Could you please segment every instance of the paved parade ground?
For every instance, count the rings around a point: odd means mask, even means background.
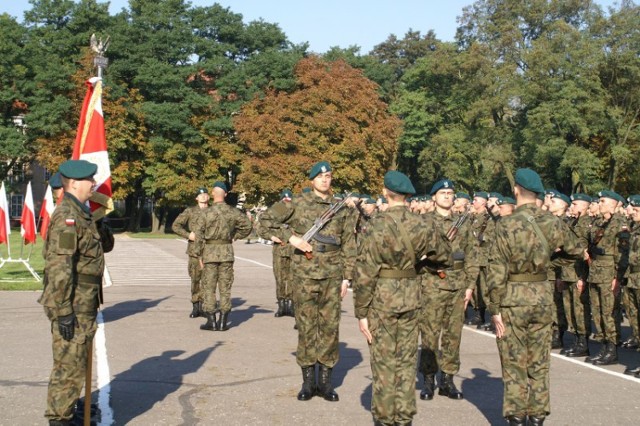
[[[190,319],[190,282],[186,268],[185,242],[178,239],[134,239],[118,234],[114,251],[106,256],[111,285],[105,290],[94,354],[93,400],[98,403],[101,413],[97,424],[116,425],[370,425],[371,376],[368,348],[354,318],[351,291],[343,300],[340,334],[340,360],[334,371],[334,384],[341,400],[332,404],[317,397],[307,402],[296,401],[302,378],[295,359],[297,337],[291,317],[275,318],[275,286],[271,266],[271,246],[235,242],[235,281],[232,291],[231,329],[226,332],[201,331],[202,318]],[[0,425],[43,425],[47,385],[51,364],[50,324],[36,300],[41,292],[0,292]],[[640,380],[621,375],[625,367],[640,362],[640,353],[620,348],[620,364],[599,368],[554,354],[551,368],[551,414],[548,425],[635,425],[640,411]],[[464,327],[461,354],[461,370],[454,380],[466,398],[458,402],[436,395],[432,401],[418,401],[418,413],[414,420],[415,425],[458,425],[505,424],[501,417],[502,387],[498,355],[494,335]],[[629,335],[629,328],[624,326],[623,337]],[[591,344],[592,351],[599,349],[599,344]]]

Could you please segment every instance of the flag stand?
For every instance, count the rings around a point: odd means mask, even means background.
[[[29,263],[29,259],[24,259],[20,258],[18,259],[14,259],[10,257],[6,258],[0,258],[0,270],[5,264],[10,263],[20,263],[24,265],[26,269],[30,272],[35,279],[39,282],[42,280],[38,273],[37,273]]]

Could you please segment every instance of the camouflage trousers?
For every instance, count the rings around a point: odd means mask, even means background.
[[[456,290],[442,290],[427,284],[422,293],[422,306],[420,322],[421,345],[420,372],[424,375],[436,374],[439,369],[445,374],[456,374],[460,367],[460,347],[462,331],[464,320],[464,289]],[[440,358],[438,361],[438,344],[440,340]]]
[[[234,279],[233,262],[212,262],[205,263],[202,278],[203,290],[202,288],[203,312],[214,312],[216,308],[216,293],[219,292],[220,308],[221,312],[229,312],[231,309],[231,289]]]
[[[371,410],[374,418],[383,424],[406,424],[411,422],[413,417],[416,413],[415,380],[419,329],[419,310],[414,310],[402,313],[396,313],[384,312],[371,309],[368,316],[369,326],[372,336],[372,343],[370,347],[370,360],[373,378],[373,393]]]
[[[472,298],[472,302],[474,309],[486,309],[486,300],[490,300],[488,298],[486,284],[486,267],[481,267],[478,275],[476,279],[476,288],[473,293]]]
[[[568,325],[576,334],[583,336],[589,336],[591,332],[591,316],[589,300],[589,293],[586,286],[581,293],[577,288],[575,282],[565,282],[565,286],[563,292],[563,303]]]
[[[640,332],[639,328],[640,320],[640,289],[624,287],[622,300],[624,305],[625,311],[627,314],[632,332],[632,336],[639,340],[640,336]]]
[[[549,281],[549,283],[553,289],[553,297],[554,305],[553,316],[553,320],[552,331],[560,331],[565,332],[568,328],[568,324],[566,314],[564,307],[563,294],[563,289],[559,290],[554,279],[554,281]]]
[[[616,298],[611,289],[611,283],[589,283],[589,294],[593,319],[595,324],[596,332],[601,331],[604,341],[612,343],[617,343],[618,338],[618,334],[616,322]]]
[[[191,302],[194,303],[202,301],[202,293],[201,295],[202,287],[202,270],[199,262],[199,258],[190,256],[188,263],[188,272],[191,279]]]
[[[340,293],[342,279],[338,278],[318,279],[296,278],[296,284],[294,288],[295,318],[298,327],[298,341],[296,357],[297,362],[301,367],[312,366],[318,362],[330,368],[334,367],[339,358],[339,328],[341,309],[341,302]]]
[[[77,314],[78,325],[75,329],[74,338],[70,341],[64,340],[59,333],[58,322],[49,311],[47,314],[51,320],[53,365],[48,386],[47,407],[45,413],[45,417],[50,420],[68,420],[73,417],[76,401],[80,396],[84,385],[89,345],[93,345],[93,338],[97,328],[95,316]]]
[[[276,295],[277,299],[292,299],[292,293],[293,293],[291,284],[292,280],[291,273],[291,258],[282,256],[274,250],[273,253],[273,269],[276,285]]]
[[[552,331],[552,305],[536,305],[538,306],[504,307],[500,309],[505,327],[505,335],[500,339],[496,339],[501,361],[504,390],[503,401],[503,416],[520,415],[546,416],[550,413],[549,386],[550,354]]]

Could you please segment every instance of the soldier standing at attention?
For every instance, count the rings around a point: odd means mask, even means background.
[[[591,228],[589,235],[589,281],[591,309],[596,328],[601,328],[603,335],[603,344],[599,353],[586,359],[585,362],[591,362],[595,365],[608,365],[617,362],[617,350],[616,346],[619,338],[616,326],[615,313],[615,298],[620,289],[620,280],[615,259],[617,248],[617,236],[626,224],[625,218],[614,213],[618,206],[624,202],[624,198],[613,191],[606,190],[599,192],[599,207],[600,217]]]
[[[632,335],[637,336],[640,331],[637,326],[640,322],[640,195],[634,195],[629,198],[630,219],[632,220],[629,243],[629,247],[628,268],[629,272],[627,285],[625,289],[629,301],[627,313],[632,330]],[[624,374],[633,375],[640,378],[640,364],[635,364],[638,366],[625,369]]]
[[[510,425],[526,425],[528,416],[529,425],[542,425],[546,416],[550,415],[549,394],[549,378],[553,300],[553,290],[546,280],[551,254],[560,247],[569,255],[578,257],[583,254],[585,247],[562,220],[541,210],[535,205],[536,194],[544,191],[539,175],[531,169],[518,169],[515,175],[515,186],[513,190],[517,201],[517,207],[513,214],[503,218],[497,223],[493,244],[491,248],[487,277],[489,300],[489,308],[496,331],[497,343],[501,361],[504,386],[503,413]]]
[[[207,208],[204,213],[197,218],[195,229],[195,253],[200,259],[203,270],[203,309],[207,322],[199,327],[204,330],[226,331],[228,318],[231,307],[231,289],[234,278],[233,264],[234,260],[234,253],[232,243],[234,239],[244,239],[251,233],[252,224],[249,218],[239,210],[225,203],[227,188],[225,183],[219,181],[214,183],[213,192],[213,205]],[[216,290],[220,295],[220,317],[216,319]]]
[[[317,219],[332,206],[334,199],[331,192],[332,170],[329,162],[321,161],[312,167],[309,174],[312,190],[297,197],[290,204],[276,203],[261,216],[260,225],[283,241],[287,241],[296,248],[292,260],[296,323],[298,327],[298,341],[296,360],[302,371],[303,384],[297,398],[304,402],[317,394],[329,401],[338,401],[338,395],[334,390],[331,381],[332,371],[339,358],[339,331],[341,300],[345,295],[352,276],[356,252],[353,225],[346,208],[339,210],[321,231],[323,243],[314,239],[308,242],[301,238],[314,224]],[[320,367],[316,381],[316,363]]]
[[[196,197],[197,205],[185,209],[175,220],[172,226],[173,232],[182,237],[187,239],[188,243],[186,253],[189,257],[188,266],[188,272],[191,279],[191,302],[193,306],[190,318],[195,318],[202,315],[202,285],[201,280],[202,274],[202,270],[199,259],[195,253],[195,234],[194,230],[198,217],[204,213],[209,205],[209,195],[206,188],[199,188]]]
[[[472,296],[475,283],[467,279],[466,269],[471,265],[465,262],[466,253],[470,248],[470,228],[467,221],[457,232],[456,237],[451,239],[451,257],[443,263],[434,264],[427,259],[421,261],[422,287],[422,310],[420,322],[421,340],[420,370],[424,377],[424,387],[420,395],[422,400],[432,400],[435,387],[435,376],[440,369],[442,373],[440,384],[439,395],[444,395],[452,399],[463,399],[463,394],[456,387],[453,381],[454,376],[460,369],[460,345],[466,307]],[[446,237],[456,220],[451,211],[453,205],[454,185],[450,180],[444,179],[433,184],[431,193],[435,206],[434,212],[425,214],[434,223],[441,235]]]
[[[295,315],[293,300],[293,292],[291,274],[291,257],[293,253],[292,246],[271,233],[269,229],[264,229],[258,225],[257,230],[259,237],[273,242],[272,259],[274,276],[276,283],[276,293],[278,308],[274,317],[291,316]],[[280,201],[287,204],[290,203],[293,197],[292,193],[289,189],[285,189],[280,194]]]
[[[377,215],[363,235],[355,269],[354,290],[355,313],[361,331],[370,345],[373,382],[372,414],[376,425],[410,425],[416,410],[415,385],[419,327],[421,285],[415,269],[416,260],[426,256],[434,262],[445,262],[449,255],[449,243],[441,234],[431,219],[411,213],[405,205],[405,198],[416,191],[407,176],[397,171],[390,171],[385,174],[383,193],[389,204],[389,210]]]
[[[94,222],[89,208],[86,204],[92,194],[95,181],[93,177],[97,171],[97,165],[84,160],[68,160],[60,166],[61,179],[64,189],[63,199],[52,215],[43,251],[45,261],[44,290],[38,301],[44,308],[46,314],[51,322],[53,365],[48,388],[47,407],[45,415],[51,425],[69,425],[73,417],[75,404],[80,395],[85,376],[88,349],[97,328],[96,317],[102,294],[102,279],[104,268],[104,253],[100,235]]]

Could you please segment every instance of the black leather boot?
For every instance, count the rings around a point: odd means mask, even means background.
[[[578,343],[578,339],[579,337],[580,336],[576,335],[573,343],[567,348],[563,347],[559,353],[562,355],[566,355],[569,353],[574,351]]]
[[[603,344],[600,350],[596,355],[587,357],[585,360],[585,362],[592,363],[602,358],[603,357],[606,350],[606,344]]]
[[[562,341],[561,337],[560,332],[559,330],[553,330],[551,345],[551,349],[561,349],[562,347]]]
[[[339,396],[334,390],[331,382],[332,374],[332,369],[322,364],[319,364],[318,383],[318,395],[323,397],[325,400],[333,402],[339,401]]]
[[[285,315],[286,314],[286,310],[285,305],[286,301],[283,299],[279,299],[277,300],[278,308],[274,316],[277,317],[281,317]]]
[[[633,349],[638,348],[638,340],[634,337],[632,336],[621,344],[621,347],[626,348]]]
[[[509,426],[526,426],[526,422],[527,418],[526,416],[521,416],[514,415],[510,416],[507,416],[507,420],[509,424]]]
[[[293,301],[292,299],[287,299],[285,300],[286,304],[286,315],[290,316],[291,317],[295,317],[295,311]]]
[[[315,365],[302,368],[303,383],[301,389],[296,398],[300,401],[306,401],[311,399],[315,395],[316,391],[315,369]]]
[[[420,393],[420,399],[425,400],[429,400],[433,399],[435,387],[435,375],[431,374],[425,374],[424,377],[424,387]]]
[[[49,425],[52,426],[68,426],[71,424],[69,420],[49,420]]]
[[[615,344],[616,343],[608,342],[605,345],[605,350],[603,356],[599,359],[593,361],[593,365],[608,365],[616,363],[618,359],[617,354],[617,348]]]
[[[190,318],[196,318],[200,316],[200,309],[199,302],[192,303],[193,307],[192,306],[192,311],[189,315]]]
[[[640,366],[633,368],[626,368],[623,373],[623,374],[627,375],[636,376],[639,374],[640,374]]]
[[[529,423],[529,425],[534,426],[541,426],[544,424],[545,416],[530,416],[528,417]]]
[[[442,378],[442,382],[439,391],[439,395],[447,396],[451,399],[463,399],[463,395],[456,387],[453,381],[453,374],[447,374],[443,373]]]
[[[200,326],[200,329],[204,330],[208,330],[212,331],[217,330],[216,325],[216,321],[215,312],[207,312],[203,314],[206,319],[207,319],[206,323]]]
[[[583,335],[577,335],[576,345],[569,351],[565,355],[568,357],[578,357],[589,356],[590,354],[587,337]]]
[[[482,324],[483,323],[483,319],[481,317],[480,312],[478,309],[474,309],[470,317],[466,323],[469,325],[477,326]]]
[[[229,328],[227,322],[228,322],[228,318],[229,312],[221,312],[220,317],[217,324],[217,330],[223,331],[227,331]]]

